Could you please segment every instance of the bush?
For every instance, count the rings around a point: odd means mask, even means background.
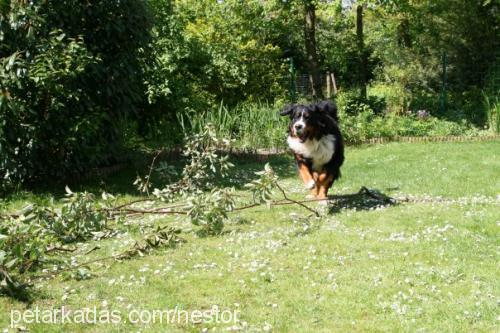
[[[359,143],[372,138],[391,138],[409,136],[447,136],[470,135],[478,134],[478,130],[472,127],[465,122],[458,123],[439,119],[430,115],[422,118],[415,114],[411,114],[404,116],[399,116],[392,114],[381,116],[375,115],[371,110],[367,110],[355,115],[349,115],[341,112],[340,123],[346,143]]]
[[[34,46],[41,52],[28,57],[25,53],[17,52],[7,58],[2,59],[0,67],[0,78],[3,89],[0,99],[0,176],[4,181],[4,186],[31,179],[45,173],[56,173],[65,169],[67,163],[76,159],[90,156],[97,157],[95,152],[85,151],[93,146],[85,146],[94,139],[102,119],[98,113],[89,111],[86,115],[78,115],[72,110],[68,110],[67,106],[77,102],[82,96],[80,91],[68,91],[67,87],[81,75],[87,65],[95,60],[86,50],[81,40],[69,39],[60,31],[54,31]]]
[[[488,125],[489,129],[495,133],[500,134],[500,95],[490,97],[484,92],[484,100],[483,104],[486,115],[487,113]]]
[[[142,57],[141,48],[147,45],[149,38],[150,19],[146,4],[136,0],[113,1],[104,0],[85,2],[75,0],[53,1],[37,2],[11,1],[1,5],[0,25],[2,32],[0,36],[0,175],[0,190],[28,181],[35,181],[45,178],[62,177],[113,161],[120,157],[120,138],[116,123],[119,118],[136,113],[142,101]]]
[[[438,115],[456,121],[465,120],[477,126],[484,127],[487,123],[487,113],[482,107],[483,97],[483,93],[481,89],[472,87],[465,91],[459,92],[450,92],[447,97],[447,114]]]
[[[338,108],[343,110],[347,114],[354,115],[369,111],[373,112],[375,114],[382,114],[386,112],[386,102],[384,97],[374,96],[369,96],[366,100],[360,97],[358,90],[347,90],[349,91],[341,92],[337,95],[336,100]]]

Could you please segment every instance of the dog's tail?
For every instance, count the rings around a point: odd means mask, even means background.
[[[335,103],[329,100],[324,100],[316,104],[317,108],[323,112],[325,112],[331,117],[338,123],[339,121],[337,109],[337,107]]]

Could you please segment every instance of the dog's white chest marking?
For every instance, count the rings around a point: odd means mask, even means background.
[[[335,139],[334,135],[329,134],[323,137],[319,140],[313,139],[309,139],[304,142],[297,138],[289,136],[287,140],[289,146],[294,152],[312,160],[312,166],[314,170],[319,171],[324,165],[330,161],[334,153],[334,147]]]

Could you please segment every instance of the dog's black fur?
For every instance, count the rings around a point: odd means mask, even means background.
[[[289,136],[293,138],[298,138],[303,144],[308,140],[319,140],[327,135],[331,135],[335,138],[334,143],[334,153],[330,160],[320,167],[322,172],[326,172],[332,179],[327,188],[332,186],[333,182],[341,176],[340,168],[344,161],[344,144],[341,132],[339,126],[339,122],[336,105],[330,101],[322,101],[317,103],[307,105],[301,104],[287,105],[280,114],[283,116],[289,116],[291,121],[289,127]],[[295,153],[295,158],[299,168],[301,163],[305,163],[311,174],[315,171],[321,171],[319,170],[313,170],[312,159],[299,154]],[[294,129],[294,125],[301,119],[305,126],[299,135]]]

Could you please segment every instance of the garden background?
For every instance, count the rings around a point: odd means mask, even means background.
[[[376,137],[439,135],[479,135],[483,132],[498,133],[499,91],[498,2],[492,1],[438,0],[434,1],[386,0],[362,1],[244,1],[230,0],[208,1],[171,0],[77,1],[25,1],[1,0],[0,5],[0,87],[0,174],[2,190],[88,173],[92,168],[110,166],[126,162],[137,149],[177,146],[186,134],[201,129],[205,123],[213,122],[220,135],[236,138],[236,146],[249,149],[284,147],[283,132],[287,122],[276,115],[284,104],[296,100],[309,101],[327,96],[335,99],[340,109],[342,125],[348,144]]]

